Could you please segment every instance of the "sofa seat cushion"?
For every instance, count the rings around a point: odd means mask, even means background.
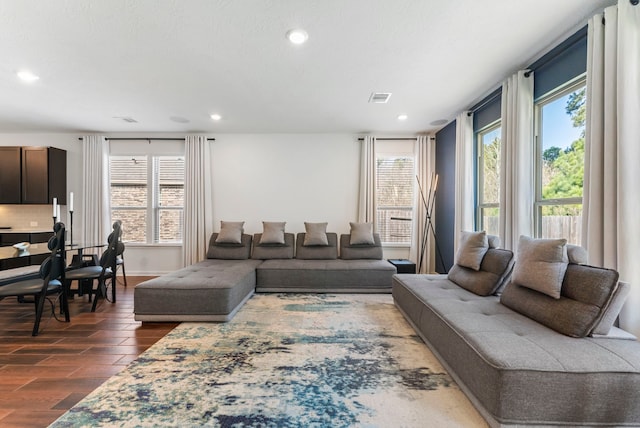
[[[136,286],[134,292],[134,310],[136,320],[147,321],[225,321],[231,318],[248,297],[253,294],[255,287],[255,269],[262,262],[257,260],[221,260],[209,259],[168,274],[144,282]]]
[[[295,259],[291,260],[267,260],[257,268],[257,283],[256,292],[281,292],[285,291],[304,292],[391,292],[391,278],[396,272],[396,268],[385,260],[306,260]]]
[[[402,275],[393,276],[393,295],[395,303],[465,388],[491,417],[501,423],[520,424],[576,424],[580,425],[619,424],[630,421],[640,422],[640,407],[631,399],[640,389],[640,343],[632,340],[573,338],[558,333],[502,305],[496,296],[481,297],[460,288],[446,279],[444,275]]]

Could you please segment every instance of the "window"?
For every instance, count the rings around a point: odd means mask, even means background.
[[[485,230],[488,234],[499,235],[500,201],[500,163],[501,141],[501,125],[499,121],[490,125],[477,133],[478,154],[477,177],[477,222],[478,230]]]
[[[390,244],[411,245],[412,229],[415,175],[413,155],[404,154],[400,155],[379,154],[376,159],[376,187],[377,209],[377,229],[383,243]]]
[[[537,164],[535,217],[537,236],[543,238],[565,238],[569,243],[581,245],[582,204],[584,164],[585,122],[585,104],[586,94],[585,81],[582,77],[577,83],[567,85],[542,98],[536,104],[536,136]]]
[[[176,156],[120,156],[110,156],[111,192],[111,219],[120,219],[123,223],[123,239],[137,243],[182,243],[182,234],[184,195],[184,158]]]

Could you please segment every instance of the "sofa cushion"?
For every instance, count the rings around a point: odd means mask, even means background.
[[[264,260],[269,259],[289,259],[294,257],[295,244],[294,246],[295,237],[293,233],[284,233],[284,244],[260,244],[262,234],[256,233],[253,240],[253,249],[251,257],[253,259],[260,259]]]
[[[329,245],[326,231],[328,223],[327,222],[321,223],[313,223],[305,222],[305,231],[303,245],[306,246],[324,246]]]
[[[586,264],[588,261],[588,255],[587,251],[583,247],[571,244],[567,244],[567,254],[569,263],[580,264]]]
[[[296,240],[296,251],[295,258],[308,260],[317,259],[325,260],[338,258],[337,237],[337,233],[326,233],[328,245],[316,245],[310,246],[304,245],[305,239],[305,233],[298,233]]]
[[[517,284],[543,293],[557,299],[559,298],[563,280],[568,263],[568,259],[565,239],[533,239],[526,236],[520,236],[518,245],[516,261],[512,280]]]
[[[485,231],[477,232],[462,231],[461,236],[458,252],[457,251],[455,264],[478,271],[482,262],[482,260],[489,247],[488,240]]]
[[[259,244],[285,244],[285,228],[286,222],[263,222],[263,232],[260,238]]]
[[[210,238],[207,254],[207,259],[223,259],[232,260],[249,259],[251,252],[252,236],[248,234],[241,234],[241,244],[227,243],[220,243],[216,242],[219,233],[213,233]]]
[[[373,234],[373,223],[358,223],[350,222],[350,245],[375,245],[375,240]]]
[[[380,237],[378,233],[373,233],[374,245],[364,244],[350,245],[351,235],[347,234],[342,234],[340,238],[340,258],[345,260],[368,259],[383,259],[383,252]]]
[[[620,281],[615,288],[615,291],[600,320],[591,333],[591,335],[608,335],[612,328],[619,314],[630,291],[630,286],[628,283]]]
[[[221,227],[217,237],[215,241],[217,243],[226,243],[241,244],[241,239],[244,232],[244,221],[240,222],[221,221]]]
[[[493,248],[487,250],[478,271],[458,265],[454,265],[448,273],[448,279],[459,286],[480,296],[486,296],[494,294],[500,290],[508,280],[511,274],[514,263],[513,251]]]
[[[612,270],[585,265],[569,264],[563,281],[561,297],[557,299],[531,289],[520,286],[513,281],[505,289],[501,297],[501,303],[510,308],[538,322],[563,334],[573,337],[584,337],[591,333],[594,328],[602,318],[613,296],[618,278],[618,273]]]

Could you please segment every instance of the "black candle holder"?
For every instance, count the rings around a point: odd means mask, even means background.
[[[70,233],[70,246],[73,246],[73,211],[71,211],[69,212],[70,216],[70,229],[69,227]]]

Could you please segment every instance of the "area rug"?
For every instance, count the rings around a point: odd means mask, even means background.
[[[225,427],[486,427],[485,422],[395,307],[391,295],[258,294],[251,298],[230,323],[183,323],[149,349],[120,373],[110,379],[53,423],[52,427],[198,427],[202,426]]]

